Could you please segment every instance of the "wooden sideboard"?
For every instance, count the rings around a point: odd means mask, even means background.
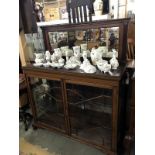
[[[22,68],[25,74],[27,83],[29,96],[34,120],[33,126],[39,128],[44,128],[61,133],[69,137],[90,145],[102,150],[110,155],[117,155],[118,149],[118,145],[120,144],[123,131],[122,128],[125,125],[121,124],[123,116],[121,115],[125,104],[124,99],[124,91],[123,91],[125,83],[124,74],[126,67],[125,65],[121,65],[118,69],[112,72],[113,75],[109,75],[109,73],[104,74],[98,71],[94,74],[87,74],[78,69],[74,70],[58,69],[39,67],[33,67],[32,65],[28,65]]]
[[[118,40],[118,55],[119,67],[115,70],[111,70],[111,73],[102,73],[97,68],[97,72],[93,74],[87,74],[78,68],[73,70],[68,70],[64,68],[60,69],[55,69],[51,67],[35,67],[31,64],[22,67],[25,75],[28,89],[28,93],[31,104],[31,107],[34,119],[34,123],[33,124],[34,128],[42,128],[47,129],[61,133],[66,136],[95,147],[110,155],[117,155],[124,137],[125,120],[125,80],[127,41],[127,32],[129,19],[119,19],[117,20],[106,20],[80,24],[64,24],[41,27],[45,44],[45,49],[53,53],[53,49],[52,45],[49,37],[49,33],[58,33],[63,32],[68,33],[72,31],[87,31],[91,29],[98,30],[110,28],[117,28],[119,37]],[[88,37],[85,43],[89,42]],[[99,41],[101,36],[99,32]],[[69,45],[69,38],[67,43]],[[107,58],[108,61],[111,58]]]

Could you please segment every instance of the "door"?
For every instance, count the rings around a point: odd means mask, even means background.
[[[109,148],[111,148],[112,142],[112,89],[99,88],[99,87],[83,85],[74,84],[70,83],[66,83],[67,105],[68,103],[69,111],[69,119],[71,131],[71,136],[75,137],[96,145],[103,146]]]
[[[37,122],[42,123],[51,128],[54,128],[60,130],[64,132],[66,131],[65,119],[64,110],[63,98],[62,93],[62,88],[61,81],[51,80],[40,78],[38,78],[30,77],[29,80],[32,97],[34,107],[35,107],[36,114],[36,118]]]

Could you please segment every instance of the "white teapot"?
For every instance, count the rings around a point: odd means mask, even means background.
[[[51,57],[52,62],[51,65],[52,67],[61,68],[64,66],[64,62],[65,62],[63,58],[62,57],[62,52],[59,48],[55,48],[57,49],[54,49],[54,52]]]
[[[77,67],[78,65],[79,67],[81,63],[80,58],[81,53],[80,55],[80,53],[79,46],[75,46],[73,47],[74,51],[74,56],[71,56],[69,59],[66,55],[66,65],[64,67],[67,69],[73,69]]]
[[[91,63],[89,62],[85,62],[90,65],[86,65],[88,66],[85,68],[84,67],[84,72],[87,73],[95,73],[96,71],[96,67],[88,63]],[[89,61],[89,60],[88,59],[88,61]]]
[[[96,71],[96,67],[92,65],[91,64],[89,60],[87,58],[87,54],[88,56],[87,51],[83,51],[83,54],[82,55],[84,60],[82,64],[80,65],[80,69],[81,69],[86,73],[95,73]]]

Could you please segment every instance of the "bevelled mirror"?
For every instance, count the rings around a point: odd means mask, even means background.
[[[115,49],[117,53],[116,52],[116,57],[118,57],[119,49],[119,27],[100,27],[102,28],[85,29],[71,30],[60,32],[48,32],[49,40],[52,52],[55,48],[59,48],[68,46],[68,48],[72,49],[73,46],[80,46],[82,54],[83,49],[89,49],[91,53],[92,48],[99,48],[101,49],[103,53],[103,57],[107,58],[111,58],[113,55],[112,49]]]

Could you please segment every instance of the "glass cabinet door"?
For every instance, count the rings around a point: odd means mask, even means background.
[[[65,128],[64,109],[62,95],[61,82],[59,81],[50,80],[38,78],[30,78],[30,81],[31,85],[30,85],[33,96],[33,99],[35,104],[37,115],[37,120],[46,124],[62,130],[65,131]]]
[[[112,90],[110,89],[99,88],[90,86],[71,84],[67,83],[66,85],[67,93],[67,100],[69,108],[69,114],[71,129],[71,135],[78,138],[83,139],[92,143],[95,144],[109,148],[111,147],[112,137]]]

